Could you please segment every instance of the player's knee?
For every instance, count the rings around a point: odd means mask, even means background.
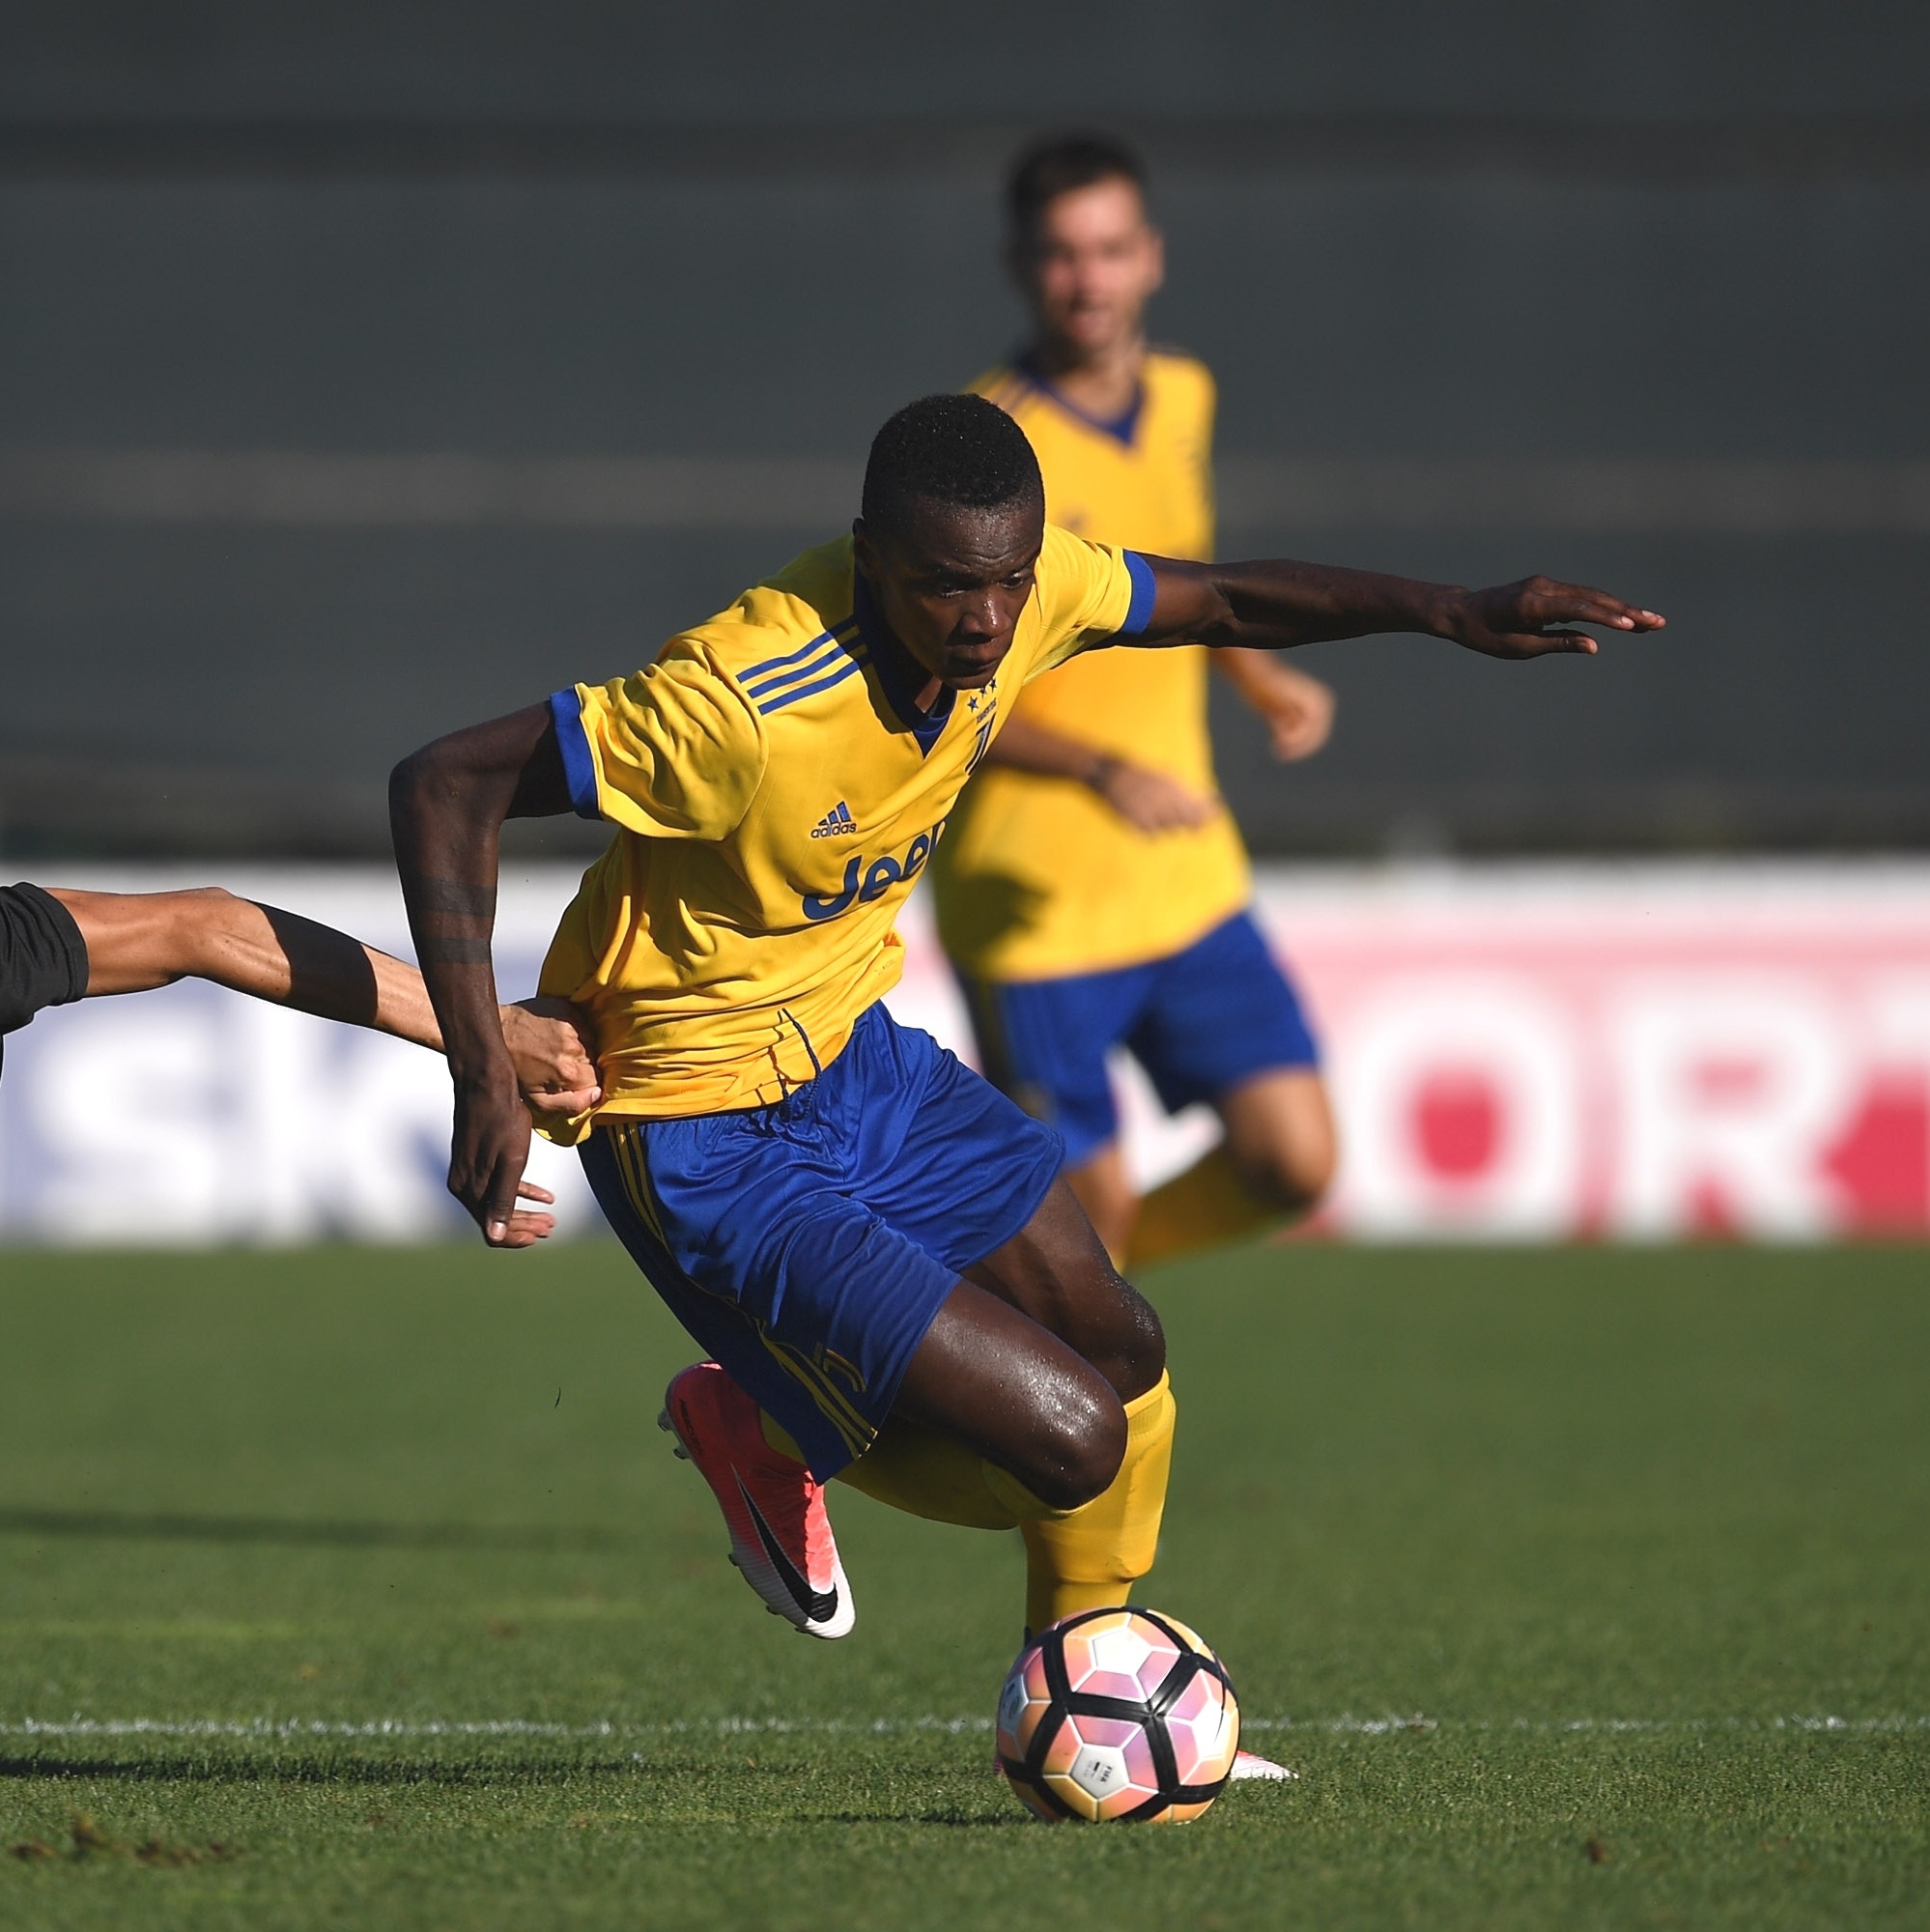
[[[1304,1212],[1316,1207],[1331,1185],[1337,1161],[1331,1136],[1281,1144],[1272,1149],[1258,1174],[1249,1178],[1287,1212]]]
[[[1126,1402],[1150,1389],[1166,1370],[1167,1347],[1162,1324],[1154,1306],[1118,1272],[1112,1271],[1116,1289],[1102,1350],[1097,1355],[1117,1394]]]
[[[1317,1206],[1334,1180],[1337,1146],[1329,1101],[1319,1074],[1311,1068],[1275,1070],[1227,1096],[1221,1112],[1228,1130],[1226,1148],[1245,1190],[1257,1201],[1282,1213],[1302,1213]]]
[[[1166,1342],[1159,1317],[1149,1302],[1101,1255],[1082,1285],[1083,1291],[1052,1324],[1057,1332],[1103,1378],[1121,1401],[1129,1401],[1155,1385],[1166,1366]]]
[[[1020,1478],[1040,1500],[1056,1510],[1079,1508],[1105,1492],[1117,1476],[1127,1448],[1127,1424],[1121,1403],[1112,1389],[1096,1378],[1062,1388],[1038,1421]]]
[[[1273,1131],[1229,1137],[1228,1149],[1245,1188],[1251,1195],[1283,1212],[1302,1213],[1316,1207],[1332,1183],[1336,1165],[1336,1142],[1323,1108],[1316,1115],[1271,1123]]]

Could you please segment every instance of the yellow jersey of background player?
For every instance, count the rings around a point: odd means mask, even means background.
[[[1335,1144],[1315,1046],[1293,992],[1247,912],[1252,888],[1243,843],[1215,784],[1207,722],[1207,651],[1200,647],[1083,657],[1031,684],[961,803],[933,868],[941,935],[966,992],[982,1063],[996,1082],[1066,1137],[1068,1178],[1113,1254],[1142,1263],[1239,1233],[1316,1201],[1331,1178]],[[1211,374],[1190,355],[1147,346],[1143,309],[1164,275],[1161,239],[1148,218],[1142,170],[1129,149],[1082,135],[1040,143],[1018,161],[1008,191],[1010,267],[1035,314],[1032,344],[972,384],[1021,423],[1040,459],[1051,519],[1073,533],[1170,556],[1211,557],[1214,544],[1211,459],[1215,395]],[[1105,1058],[1117,1043],[1133,1050],[1170,1109],[1209,1100],[1227,1124],[1226,1145],[1141,1205],[1125,1174]],[[1334,702],[1327,687],[1260,652],[1217,650],[1211,660],[1269,724],[1278,755],[1303,758],[1326,740]]]

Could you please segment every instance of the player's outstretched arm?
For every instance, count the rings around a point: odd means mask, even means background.
[[[1575,626],[1587,624],[1632,633],[1660,629],[1665,619],[1602,591],[1536,576],[1515,583],[1475,590],[1336,567],[1279,560],[1207,564],[1148,556],[1156,582],[1153,609],[1145,634],[1124,643],[1157,644],[1191,640],[1210,645],[1273,649],[1376,634],[1412,632],[1438,637],[1486,655],[1511,660],[1598,651],[1596,639]]]
[[[536,706],[440,739],[405,758],[390,776],[390,815],[397,864],[421,970],[441,1034],[455,1092],[455,1121],[448,1185],[493,1246],[526,1247],[545,1231],[515,1207],[531,1133],[499,1019],[492,959],[500,828],[506,817],[558,815],[570,810],[570,798],[552,715],[546,706]]]
[[[105,893],[48,887],[75,920],[87,951],[89,998],[153,990],[188,977],[204,979],[248,996],[338,1022],[379,1030],[440,1053],[443,1041],[425,984],[414,967],[318,922],[214,888],[146,894]],[[564,1003],[529,1001],[501,1008],[500,1019],[525,1097],[545,1111],[581,1112],[600,1098],[592,1054]]]

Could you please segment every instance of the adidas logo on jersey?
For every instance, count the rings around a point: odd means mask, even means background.
[[[823,817],[811,831],[809,836],[815,839],[856,835],[858,829],[845,802],[840,800],[835,808]]]
[[[886,855],[866,865],[864,853],[854,854],[847,861],[838,890],[829,895],[803,895],[801,907],[808,921],[821,922],[840,917],[855,904],[875,902],[896,884],[914,879],[926,863],[945,826],[943,821],[913,838],[901,858]]]

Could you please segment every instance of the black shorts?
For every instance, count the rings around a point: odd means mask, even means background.
[[[38,886],[23,882],[0,889],[0,1037],[25,1025],[43,1008],[74,1002],[85,994],[89,974],[87,948],[77,923],[64,904]]]

